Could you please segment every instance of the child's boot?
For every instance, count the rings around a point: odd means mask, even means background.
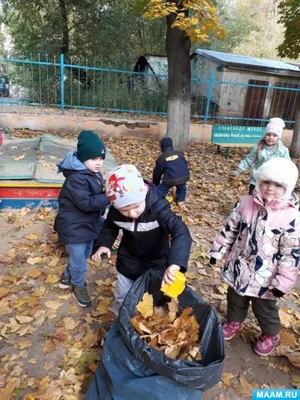
[[[235,334],[239,332],[242,328],[242,323],[240,322],[225,322],[223,326],[223,332],[224,340],[229,340],[235,336]]]
[[[267,356],[271,354],[275,348],[280,338],[279,334],[278,334],[274,336],[261,335],[257,341],[254,347],[254,350],[258,355],[263,356]]]
[[[71,277],[68,275],[62,274],[60,279],[58,285],[61,289],[67,289],[71,287],[72,286],[71,281]]]
[[[74,290],[72,294],[75,299],[80,307],[88,307],[92,305],[91,299],[88,293],[86,283],[85,284],[83,287],[74,286]]]

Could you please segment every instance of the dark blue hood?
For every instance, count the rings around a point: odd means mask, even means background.
[[[165,138],[163,138],[160,143],[161,149],[163,153],[167,148],[173,148],[173,142],[171,138],[167,137]]]

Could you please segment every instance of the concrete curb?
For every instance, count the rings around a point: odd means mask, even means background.
[[[4,113],[0,115],[0,125],[2,128],[17,129],[28,129],[34,131],[61,132],[77,134],[83,130],[92,130],[100,135],[115,136],[115,137],[122,136],[131,137],[141,139],[147,139],[158,140],[163,137],[166,131],[166,122],[161,122],[141,120],[132,120],[123,118],[95,117],[88,117],[64,115],[52,115],[16,114]],[[210,142],[212,125],[204,124],[190,124],[190,140],[202,143]],[[292,140],[293,130],[284,130],[283,139],[284,143],[289,146]]]

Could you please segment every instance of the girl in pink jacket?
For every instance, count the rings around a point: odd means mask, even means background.
[[[282,158],[274,158],[263,164],[255,173],[256,185],[252,195],[242,197],[233,208],[227,221],[221,230],[210,251],[211,265],[225,257],[226,261],[223,271],[224,280],[229,286],[227,294],[227,321],[223,326],[224,339],[229,341],[242,327],[242,323],[246,318],[250,302],[261,329],[262,333],[254,347],[254,351],[262,357],[271,354],[279,340],[280,322],[276,299],[283,296],[291,291],[295,285],[298,273],[300,256],[300,216],[297,197],[293,192],[298,176],[297,166],[289,160]]]

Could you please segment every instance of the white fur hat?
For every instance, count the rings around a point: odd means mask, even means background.
[[[125,164],[116,168],[110,172],[105,184],[106,186],[106,194],[109,200],[113,205],[117,209],[119,209],[139,202],[145,200],[147,193],[147,188],[141,175],[141,174],[134,165],[129,164]]]
[[[269,122],[265,129],[265,134],[270,133],[276,134],[279,138],[280,139],[281,139],[283,131],[283,127],[282,124],[274,122]]]
[[[285,127],[285,123],[283,119],[276,117],[272,118],[269,121],[269,123],[276,123],[282,125],[282,129],[283,128]]]
[[[264,181],[270,181],[275,182],[281,185],[286,189],[282,199],[289,199],[296,185],[298,177],[298,170],[295,164],[291,161],[287,159],[283,158],[273,158],[264,163],[255,173],[256,185],[256,189],[260,194],[260,183]]]

